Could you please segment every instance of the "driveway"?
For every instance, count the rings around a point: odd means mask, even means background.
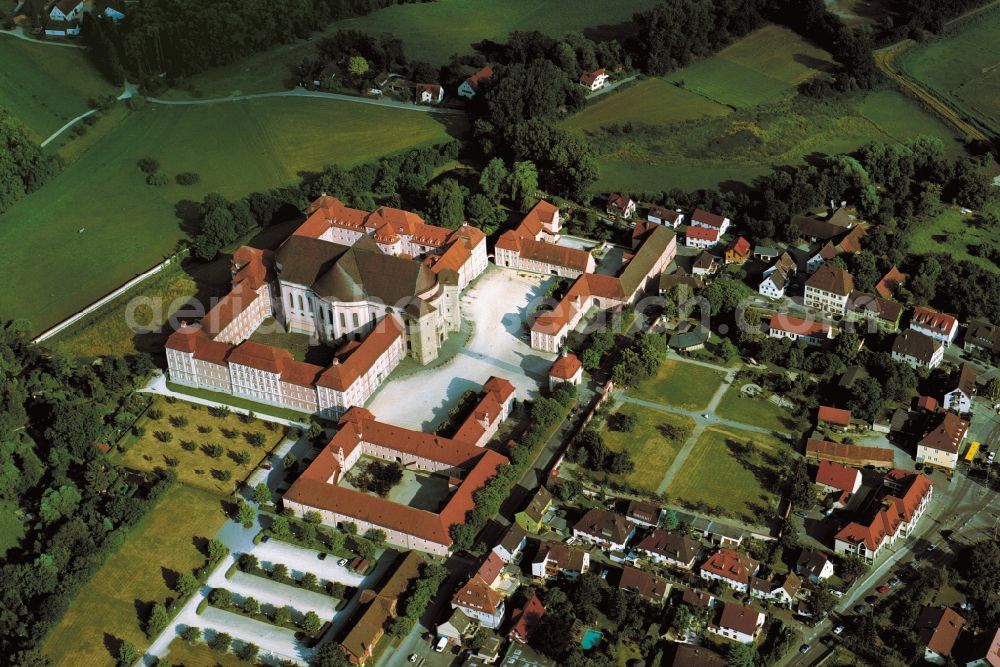
[[[243,643],[253,643],[261,647],[259,659],[264,660],[268,658],[282,660],[289,660],[301,665],[306,664],[312,651],[302,647],[296,639],[294,631],[248,618],[244,616],[209,606],[198,618],[207,630],[204,634],[207,641],[220,632],[224,632]]]
[[[262,566],[269,568],[274,564],[279,563],[286,565],[291,575],[296,578],[300,578],[303,574],[309,572],[324,580],[341,583],[347,586],[358,587],[362,582],[364,577],[349,571],[345,566],[339,566],[337,557],[331,555],[322,561],[318,557],[319,552],[272,539],[255,546],[251,553],[261,562]]]
[[[540,383],[544,383],[555,355],[532,350],[524,327],[531,302],[543,297],[549,277],[499,268],[491,264],[461,299],[462,316],[471,323],[473,330],[469,340],[450,361],[432,369],[418,370],[408,376],[390,376],[367,405],[379,420],[412,429],[428,430],[441,421],[463,392],[470,389],[478,390],[490,376],[503,377],[515,385],[517,398],[521,400],[535,396]]]
[[[227,583],[226,588],[232,592],[239,603],[250,596],[263,604],[278,608],[288,606],[298,612],[292,616],[297,620],[311,610],[324,619],[332,617],[336,610],[337,600],[328,596],[291,585],[280,583],[261,577],[237,571]]]

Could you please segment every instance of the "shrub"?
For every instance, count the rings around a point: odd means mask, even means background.
[[[169,181],[169,179],[165,173],[157,171],[147,175],[146,180],[147,185],[155,187],[166,185]]]
[[[232,605],[232,596],[229,590],[222,588],[214,588],[209,595],[209,602],[213,605],[218,607],[227,608]]]
[[[194,451],[197,447],[196,442],[186,440],[181,442],[181,447],[186,451]]]
[[[162,418],[163,414],[161,410],[157,408],[152,408],[147,411],[146,415],[150,420],[157,421]]]
[[[222,632],[216,634],[212,639],[210,643],[211,647],[220,652],[226,652],[230,648],[232,641],[232,637],[227,633]]]
[[[194,185],[200,182],[200,175],[194,172],[183,172],[176,175],[175,179],[178,184],[184,186]]]
[[[192,643],[197,642],[201,637],[202,633],[200,628],[195,626],[187,626],[181,633],[182,639]]]
[[[179,464],[179,459],[172,457],[165,457],[165,463],[170,467],[177,467]]]
[[[236,462],[240,465],[245,465],[249,464],[251,458],[249,453],[245,451],[241,451],[236,454],[235,458]]]
[[[245,438],[249,444],[255,447],[259,447],[264,445],[266,440],[265,436],[259,432],[253,432],[245,434]]]
[[[166,443],[170,443],[173,439],[173,433],[169,431],[157,431],[154,433],[154,437],[161,442]]]
[[[151,174],[159,170],[159,161],[149,156],[138,159],[137,164],[140,170],[148,174]]]
[[[209,425],[199,425],[197,428],[198,432],[202,434],[207,434],[213,432],[213,427]]]
[[[177,416],[170,416],[169,421],[174,427],[181,428],[186,427],[189,423],[187,418],[178,414]]]
[[[131,430],[134,435],[139,438],[143,437],[146,433],[146,428],[142,426],[138,425],[134,425]]]

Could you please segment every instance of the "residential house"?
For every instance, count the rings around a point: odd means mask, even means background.
[[[691,221],[690,226],[716,230],[720,237],[726,233],[730,226],[731,222],[729,218],[706,211],[700,208],[696,208],[691,217]]]
[[[862,475],[859,469],[847,466],[832,461],[822,460],[819,464],[814,483],[827,494],[837,493],[837,498],[834,507],[846,507],[851,498],[862,485]]]
[[[976,645],[967,657],[972,659],[965,662],[965,667],[1000,667],[1000,628],[993,633],[983,633]]]
[[[515,514],[515,522],[523,528],[527,533],[534,534],[541,532],[543,522],[547,515],[554,507],[554,500],[552,495],[545,486],[541,486],[532,497],[525,509]]]
[[[592,91],[596,91],[608,84],[608,75],[604,67],[595,70],[582,72],[579,78],[580,85],[588,88]]]
[[[721,235],[719,231],[713,228],[689,226],[685,232],[685,246],[706,249],[714,248],[719,242]]]
[[[777,248],[766,246],[758,245],[753,248],[753,256],[763,262],[768,263],[777,259],[782,254],[780,250]]]
[[[765,622],[765,615],[752,605],[745,605],[729,602],[724,602],[721,614],[717,623],[708,625],[708,630],[713,633],[744,644],[751,644],[759,637]]]
[[[493,633],[487,633],[480,645],[475,651],[474,655],[470,655],[465,664],[469,667],[478,667],[478,661],[488,664],[494,664],[499,658],[502,641],[500,637]]]
[[[791,606],[800,591],[802,583],[800,577],[794,573],[790,572],[782,577],[773,577],[766,579],[751,576],[749,590],[751,596],[763,598],[785,606]]]
[[[825,244],[806,261],[806,272],[811,274],[817,270],[823,264],[830,261],[836,257],[838,253],[834,244],[829,241]]]
[[[531,564],[531,572],[534,577],[544,579],[560,574],[574,579],[590,570],[590,556],[588,552],[559,542],[542,542]]]
[[[692,263],[691,273],[696,276],[709,276],[714,274],[718,269],[718,262],[717,258],[706,250],[703,250],[694,260]]]
[[[587,511],[585,515],[573,526],[573,537],[579,540],[585,541],[613,551],[624,551],[626,546],[635,534],[635,526],[620,514],[598,508],[594,508]]]
[[[894,464],[894,454],[892,450],[883,448],[857,445],[849,445],[811,438],[806,443],[805,456],[808,461],[820,461],[827,460],[860,467],[868,466],[884,469],[892,468]]]
[[[490,550],[475,574],[492,588],[499,589],[503,579],[503,573],[506,562],[496,553]]]
[[[931,337],[945,345],[951,344],[957,335],[959,326],[956,318],[950,315],[937,312],[925,307],[919,307],[914,309],[910,322],[909,328]]]
[[[452,608],[461,610],[464,614],[484,627],[494,629],[498,628],[504,620],[505,610],[504,597],[479,576],[475,574],[467,583],[458,589],[452,598],[451,604]]]
[[[649,502],[633,499],[628,502],[625,515],[626,519],[638,525],[649,528],[657,526],[662,512],[661,508]]]
[[[444,97],[444,88],[438,84],[417,83],[415,89],[416,100],[420,103],[425,104],[438,104],[442,102]]]
[[[558,385],[564,383],[569,383],[573,385],[581,385],[583,377],[583,366],[579,359],[576,355],[565,350],[563,351],[551,367],[549,373],[549,388],[551,392]]]
[[[822,322],[808,321],[784,314],[774,313],[770,319],[768,336],[774,338],[785,338],[795,341],[801,341],[807,345],[816,346],[826,345],[833,338],[831,326]]]
[[[495,246],[495,263],[500,267],[577,279],[581,274],[594,272],[596,264],[589,250],[558,245],[562,228],[559,208],[547,201],[541,199],[525,216],[515,229],[504,232],[497,240]]]
[[[721,581],[738,592],[747,592],[751,577],[756,575],[760,567],[758,562],[746,554],[727,548],[720,548],[702,565],[699,573],[702,578]]]
[[[543,617],[545,612],[544,607],[536,594],[532,596],[523,607],[519,608],[512,613],[512,626],[508,636],[519,643],[524,644],[529,642],[531,635]]]
[[[664,663],[665,667],[727,667],[728,661],[720,654],[706,647],[692,644],[672,642],[665,652],[666,659]]]
[[[694,608],[709,608],[714,606],[715,602],[714,596],[709,593],[703,592],[693,588],[685,588],[681,597],[682,602]]]
[[[725,263],[728,264],[734,263],[741,264],[745,263],[750,256],[751,250],[749,242],[741,235],[732,246],[726,251],[725,258]]]
[[[485,66],[469,77],[459,85],[457,92],[459,96],[467,99],[471,99],[477,94],[479,86],[482,82],[487,81],[493,76],[493,69],[489,66]]]
[[[827,579],[834,575],[834,567],[832,562],[826,554],[820,551],[812,549],[804,549],[800,555],[795,566],[795,571],[798,575],[811,583],[818,583]]]
[[[893,343],[891,354],[893,359],[906,363],[914,367],[932,369],[936,367],[942,363],[945,347],[939,340],[913,329],[909,329],[897,335]]]
[[[944,395],[943,405],[946,410],[954,410],[960,413],[969,413],[972,408],[972,400],[976,392],[977,368],[971,364],[967,362],[962,364],[957,380],[953,388]]]
[[[992,354],[1000,353],[1000,327],[989,322],[980,320],[976,320],[969,323],[964,340],[963,346],[966,351],[977,351]]]
[[[958,456],[969,429],[969,423],[953,412],[943,412],[933,421],[930,429],[917,445],[916,462],[939,467],[948,470],[954,470],[957,465]]]
[[[625,566],[622,570],[618,585],[619,589],[632,591],[643,597],[656,602],[660,602],[665,598],[670,587],[666,580],[662,578],[634,567]]]
[[[925,647],[924,656],[925,661],[935,664],[946,664],[952,656],[958,637],[966,623],[966,619],[948,607],[928,607],[923,610],[917,620],[916,629],[920,642]]]
[[[84,0],[58,0],[50,8],[45,28],[45,35],[58,37],[75,36],[80,35],[80,25],[83,19],[84,7]]]
[[[817,423],[822,426],[830,427],[842,430],[846,430],[850,426],[851,414],[849,410],[835,408],[828,406],[819,406],[817,414]]]
[[[122,0],[98,0],[94,3],[93,14],[99,17],[106,18],[116,23],[122,20],[126,17],[124,10],[124,4]]]
[[[524,529],[516,523],[512,523],[508,528],[499,542],[493,547],[492,552],[496,554],[505,563],[509,564],[517,561],[527,544],[527,535]]]
[[[907,539],[930,504],[933,496],[933,482],[923,475],[894,468],[883,477],[883,488],[879,491],[881,498],[874,502],[866,515],[846,525],[834,536],[834,550],[837,554],[858,556],[869,564],[874,564],[886,550],[901,539]]]
[[[895,295],[899,288],[906,281],[906,276],[894,264],[879,281],[875,286],[875,291],[878,296],[884,299],[890,299]]]
[[[898,332],[900,320],[903,312],[903,306],[899,303],[856,290],[850,294],[847,305],[846,320],[850,322],[864,322],[874,326],[876,330],[887,332]]]
[[[420,570],[425,561],[418,552],[409,551],[400,561],[396,569],[377,592],[366,588],[361,597],[362,604],[367,604],[357,621],[340,643],[341,648],[352,664],[363,666],[371,659],[373,650],[384,634],[384,630],[390,621],[396,618],[399,611],[398,602],[405,595],[413,581],[419,577]]]
[[[668,340],[668,346],[672,349],[682,352],[689,352],[703,349],[705,344],[710,336],[710,329],[701,325],[671,334]]]
[[[854,219],[844,207],[840,207],[824,221],[809,216],[797,215],[792,216],[791,221],[792,226],[798,231],[799,235],[813,242],[824,242],[833,239],[853,227]]]
[[[916,398],[915,407],[918,411],[923,411],[933,413],[938,411],[938,400],[931,396],[923,395]]]
[[[701,548],[698,542],[689,538],[679,531],[669,531],[657,528],[651,531],[635,545],[635,550],[655,562],[661,564],[666,564],[689,570],[693,568]]]
[[[763,281],[759,284],[758,291],[761,295],[774,299],[779,299],[784,297],[787,288],[791,280],[791,276],[780,270],[776,270],[767,274]]]
[[[609,194],[606,209],[607,214],[616,218],[630,219],[635,215],[636,209],[636,202],[629,197],[616,192]]]
[[[830,264],[823,264],[816,271],[805,283],[805,294],[804,305],[809,308],[813,308],[838,315],[845,315],[848,298],[854,290],[854,281],[850,273]]]
[[[683,222],[685,215],[679,210],[673,210],[660,207],[653,207],[647,213],[646,219],[651,222],[669,227],[674,230]]]
[[[437,626],[436,631],[436,636],[447,638],[450,643],[456,644],[460,644],[475,635],[479,627],[477,623],[467,615],[460,609],[455,608],[447,620]]]

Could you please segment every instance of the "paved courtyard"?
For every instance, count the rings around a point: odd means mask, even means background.
[[[432,428],[446,416],[448,410],[466,389],[478,390],[489,377],[495,375],[507,379],[516,387],[518,400],[531,397],[537,393],[540,382],[544,382],[555,355],[532,350],[525,323],[526,315],[533,300],[543,298],[548,277],[498,268],[491,264],[462,298],[463,316],[472,323],[472,334],[468,342],[451,361],[435,368],[417,371],[409,376],[389,379],[367,405],[379,420],[413,429],[426,430]]]

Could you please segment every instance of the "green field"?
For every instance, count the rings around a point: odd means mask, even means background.
[[[978,264],[987,269],[997,270],[997,266],[986,258],[973,255],[969,251],[969,247],[983,244],[996,246],[998,242],[996,233],[983,224],[977,216],[963,214],[956,208],[948,207],[933,219],[914,224],[908,232],[908,250],[915,254],[940,253],[945,246],[949,254],[957,260],[965,260]],[[992,207],[1000,214],[1000,204],[993,203]]]
[[[5,35],[0,35],[0,106],[9,110],[27,126],[36,140],[41,141],[60,128],[69,120],[87,111],[89,98],[100,94],[119,93],[88,62],[82,49],[60,47],[31,43]]]
[[[751,398],[744,396],[740,390],[740,383],[735,383],[729,388],[720,401],[715,413],[720,417],[775,431],[789,431],[795,426],[793,417],[789,412],[763,397],[757,397]]]
[[[642,382],[628,393],[638,398],[653,402],[665,404],[694,411],[705,408],[722,382],[720,372],[703,366],[678,361],[668,360],[662,364],[656,376]]]
[[[709,427],[702,434],[682,468],[668,489],[671,498],[711,513],[717,512],[759,525],[761,516],[773,513],[779,499],[775,491],[781,464],[787,453],[787,446],[772,438],[749,432],[713,427]],[[747,443],[753,444],[746,450]]]
[[[364,16],[333,22],[321,33],[309,39],[279,46],[231,65],[214,69],[191,77],[185,91],[174,91],[169,95],[177,97],[203,96],[209,97],[281,90],[294,85],[293,68],[306,58],[316,58],[318,42],[340,30],[357,30],[375,35],[388,33],[402,41],[405,53],[410,60],[428,62],[436,66],[444,65],[452,55],[473,53],[472,44],[484,40],[504,41],[512,31],[539,31],[557,37],[573,31],[597,37],[623,36],[623,25],[636,12],[657,4],[657,0],[636,0],[618,5],[594,0],[438,0],[432,3],[414,3],[395,5]]]
[[[714,55],[670,75],[667,80],[680,83],[688,90],[726,106],[743,108],[776,101],[793,95],[798,84],[828,69],[832,63],[832,58],[826,51],[811,44],[787,28],[771,25],[755,31]]]
[[[566,129],[590,132],[599,130],[603,125],[631,123],[649,125],[668,124],[729,114],[729,109],[724,106],[658,78],[653,78],[641,81],[625,88],[619,92],[603,95],[590,102],[585,109],[567,118],[561,125]]]
[[[166,579],[173,580],[177,573],[192,571],[204,564],[205,558],[195,546],[196,538],[211,538],[225,521],[220,496],[176,483],[156,507],[133,529],[125,543],[78,593],[60,622],[47,637],[42,651],[52,659],[53,664],[69,667],[107,667],[113,664],[118,642],[124,638],[141,648],[149,644],[141,629],[139,612],[146,614],[150,605],[177,595],[167,586]]]
[[[0,298],[0,312],[11,318],[27,317],[38,333],[170,255],[184,234],[174,207],[181,200],[200,200],[206,193],[217,192],[235,198],[257,190],[298,182],[302,171],[317,170],[329,163],[349,166],[402,150],[449,140],[448,130],[434,115],[345,102],[303,99],[271,99],[245,102],[181,107],[152,107],[130,114],[111,132],[43,188],[18,202],[0,220],[0,244],[4,248],[10,279]],[[172,183],[159,188],[148,187],[135,161],[144,156],[156,157]],[[172,181],[177,172],[199,172],[201,183],[185,188]]]
[[[171,664],[177,667],[205,667],[210,665],[214,667],[245,667],[247,663],[231,652],[221,653],[202,642],[192,644],[178,638],[169,645],[167,657]]]
[[[224,495],[230,494],[256,467],[260,462],[284,437],[284,427],[254,419],[245,424],[233,413],[220,417],[210,414],[205,406],[183,401],[169,402],[158,396],[152,406],[163,414],[158,420],[152,420],[147,413],[136,424],[146,430],[140,438],[130,434],[121,444],[127,451],[117,457],[125,468],[143,470],[173,470],[180,482]],[[224,453],[217,457],[210,457],[203,448],[213,444],[221,446]],[[173,437],[168,443],[157,439],[157,432],[169,432]],[[248,463],[239,464],[235,458],[242,451],[249,457]],[[263,437],[262,445],[252,445],[249,441],[252,436]],[[180,426],[174,425],[171,419],[182,418],[187,422]],[[172,457],[179,464],[171,468],[166,461]],[[183,446],[185,442],[194,444],[194,449],[190,451]],[[220,473],[228,473],[229,479],[219,478]],[[206,434],[198,429],[210,429]]]
[[[1000,133],[1000,52],[995,47],[1000,41],[1000,12],[992,10],[960,24],[945,36],[928,41],[904,52],[897,61],[902,71],[921,83],[960,112],[970,117],[993,135]]]
[[[624,403],[614,413],[622,415],[634,415],[640,420],[635,430],[627,433],[604,428],[602,434],[607,445],[612,451],[630,451],[636,469],[628,475],[609,475],[609,478],[655,493],[663,478],[695,425],[692,419]],[[677,431],[668,438],[662,430],[666,424]]]
[[[17,514],[19,509],[16,503],[8,501],[0,501],[0,557],[1,559],[8,550],[18,545],[25,533],[25,529],[22,521]]]

